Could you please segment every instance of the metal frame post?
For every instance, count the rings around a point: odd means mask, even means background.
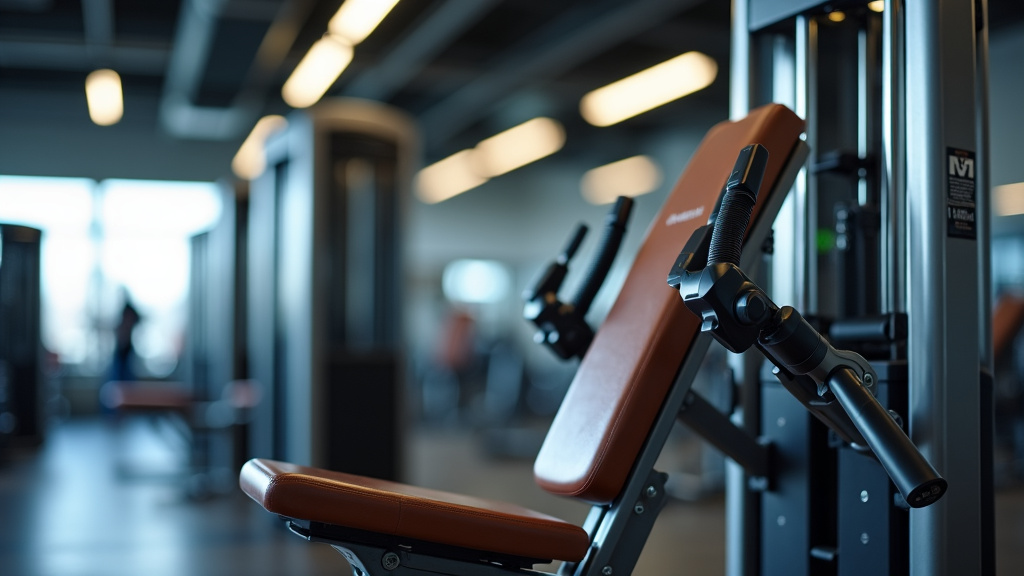
[[[909,340],[908,344],[910,433],[913,439],[953,488],[945,499],[932,507],[910,513],[910,575],[980,574],[982,565],[980,371],[985,362],[981,355],[981,334],[988,321],[979,317],[979,276],[982,272],[977,225],[977,172],[984,159],[978,155],[977,105],[975,87],[978,80],[974,1],[919,0],[906,3],[906,160]]]

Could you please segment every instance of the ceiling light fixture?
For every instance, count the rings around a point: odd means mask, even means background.
[[[112,125],[120,121],[123,115],[123,100],[121,79],[116,71],[108,69],[100,69],[94,71],[87,76],[85,83],[88,109],[90,117],[95,124],[102,126]]]
[[[353,45],[360,43],[373,31],[392,9],[397,4],[398,0],[346,0],[329,22],[328,29],[330,34],[340,36]]]
[[[306,108],[320,100],[352,60],[353,48],[351,44],[339,37],[327,34],[315,43],[299,63],[282,88],[282,96],[287,104],[295,108]]]
[[[1024,214],[1024,182],[996,186],[993,190],[993,201],[997,216],[1008,216]]]
[[[595,205],[601,205],[613,202],[620,196],[634,197],[655,191],[662,182],[662,172],[656,163],[647,155],[638,155],[601,166],[587,171],[582,177],[580,183],[582,196],[588,202]]]
[[[478,143],[472,154],[473,168],[481,176],[489,178],[501,175],[555,153],[563,147],[566,138],[564,129],[561,124],[550,118],[538,117],[511,128]]]
[[[885,1],[883,0],[873,0],[867,4],[868,9],[872,11],[877,13],[881,13],[884,11]]]
[[[253,180],[262,174],[266,165],[265,143],[268,137],[272,134],[287,127],[287,120],[281,115],[267,115],[258,121],[233,158],[231,165],[235,175],[244,180]]]
[[[603,127],[612,125],[707,87],[715,80],[718,68],[714,59],[700,52],[691,51],[588,93],[580,101],[580,111],[585,120],[593,125]]]
[[[544,117],[537,117],[479,142],[474,148],[462,150],[421,170],[417,175],[416,192],[421,201],[430,204],[441,202],[485,183],[491,178],[504,174],[555,153],[563,147],[566,138],[564,128],[555,120]]]
[[[441,202],[485,183],[488,179],[480,175],[474,170],[473,155],[473,149],[465,149],[420,170],[416,178],[416,193],[420,200],[428,204],[433,204]]]

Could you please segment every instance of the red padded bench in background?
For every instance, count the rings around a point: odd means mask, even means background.
[[[188,469],[171,473],[175,477],[181,476],[188,481],[187,490],[191,496],[205,496],[214,491],[223,492],[225,488],[224,469],[230,465],[233,469],[244,456],[245,429],[252,410],[261,401],[261,389],[257,382],[250,380],[229,381],[222,389],[219,398],[208,400],[195,397],[190,388],[181,382],[154,381],[110,381],[101,386],[100,403],[119,418],[137,415],[162,417],[172,425],[176,435],[183,438],[188,448]],[[211,458],[209,442],[215,433],[224,436],[230,447],[228,455],[230,462],[222,461],[218,464]],[[119,473],[126,477],[153,477],[155,473],[137,469],[122,460],[118,465]],[[211,478],[211,471],[219,466],[221,480]],[[164,472],[155,476],[167,476]]]

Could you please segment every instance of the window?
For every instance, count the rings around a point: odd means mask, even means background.
[[[132,338],[145,375],[166,376],[176,366],[185,327],[190,262],[189,237],[215,225],[221,211],[219,186],[212,183],[110,180],[99,183],[86,179],[0,176],[0,222],[34,227],[43,230],[41,254],[42,339],[45,347],[59,356],[62,362],[88,374],[100,375],[109,361],[113,346],[112,332],[127,294],[144,318]]]

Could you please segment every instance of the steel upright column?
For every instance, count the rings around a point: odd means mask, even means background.
[[[908,345],[910,421],[911,437],[938,470],[945,474],[951,489],[938,505],[912,513],[910,520],[910,575],[935,576],[982,573],[981,465],[981,367],[988,361],[981,357],[981,335],[988,321],[979,317],[979,275],[983,274],[978,237],[978,174],[985,159],[977,155],[979,141],[975,87],[978,80],[975,2],[971,0],[917,0],[906,2],[906,159],[909,341]]]
[[[771,100],[791,105],[805,119],[812,156],[792,197],[776,222],[776,253],[783,264],[774,268],[773,297],[811,313],[832,314],[828,296],[838,281],[827,277],[827,259],[818,260],[816,241],[832,202],[847,194],[836,178],[857,178],[850,202],[877,209],[881,250],[877,251],[877,276],[877,307],[908,324],[906,344],[894,342],[888,364],[897,373],[909,373],[909,383],[889,384],[890,401],[908,402],[903,415],[912,439],[949,483],[949,493],[935,506],[907,511],[889,505],[884,511],[900,538],[889,542],[890,571],[915,575],[989,574],[994,571],[990,417],[990,378],[987,139],[987,4],[985,0],[887,0],[883,14],[868,11],[866,3],[811,0],[733,0],[732,117]],[[853,573],[862,566],[849,546],[815,545],[807,558],[785,566],[764,559],[790,553],[758,549],[756,539],[767,542],[775,527],[735,493],[747,490],[738,476],[729,485],[729,522],[761,522],[762,534],[730,525],[729,575],[765,573],[816,573],[820,570]],[[769,428],[776,418],[765,413],[763,431],[782,451],[803,449]],[[776,485],[761,500],[777,507],[776,499],[795,492],[779,477]],[[858,79],[848,93],[829,82],[848,81],[851,63]],[[851,510],[846,493],[837,495],[839,516]],[[847,465],[857,459],[840,459],[837,476],[848,477]],[[836,129],[845,130],[856,120],[853,144]],[[865,530],[862,553],[877,545]],[[812,445],[808,462],[821,457],[818,445]],[[797,513],[807,502],[796,498],[792,510]],[[832,506],[822,498],[815,506]]]

